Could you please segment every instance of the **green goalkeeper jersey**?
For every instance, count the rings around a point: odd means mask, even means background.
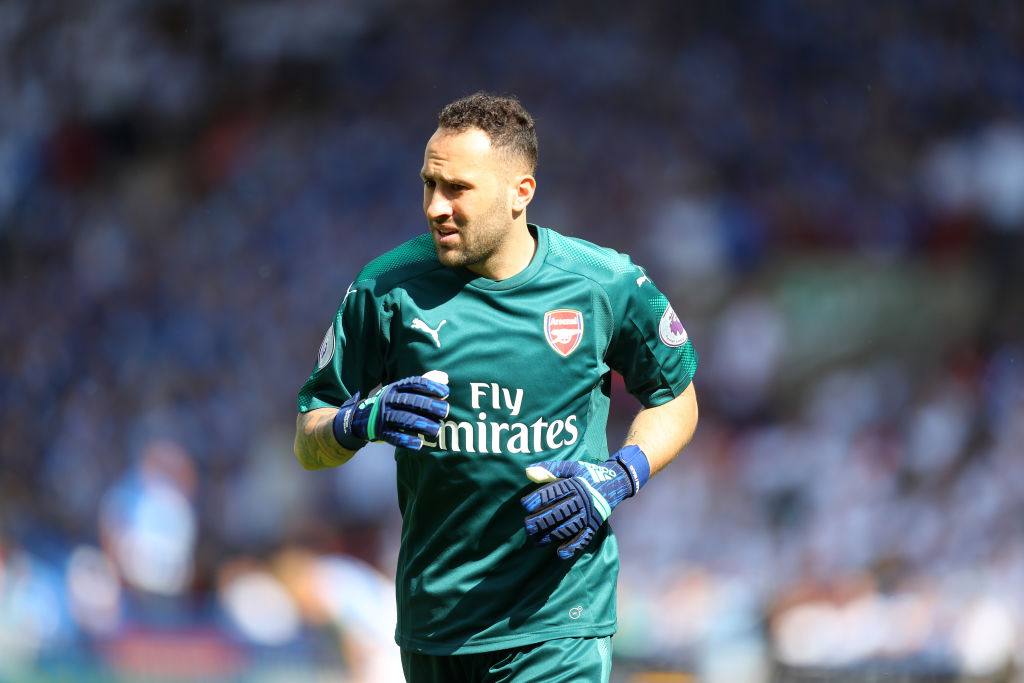
[[[431,654],[469,653],[504,649],[556,638],[610,635],[616,630],[617,543],[607,524],[583,553],[570,561],[559,560],[552,546],[536,546],[526,538],[520,498],[535,487],[525,476],[524,468],[540,460],[605,461],[609,455],[606,440],[611,370],[622,373],[627,389],[646,407],[662,404],[681,394],[691,381],[698,360],[691,343],[665,296],[627,256],[531,224],[538,248],[526,270],[500,282],[479,277],[467,269],[441,266],[430,235],[415,238],[369,263],[351,284],[322,343],[317,366],[298,394],[299,411],[339,406],[359,390],[364,396],[378,385],[439,369],[449,376],[451,410],[437,438],[426,440],[421,451],[396,449],[398,496],[403,525],[397,572],[397,642],[403,648]]]

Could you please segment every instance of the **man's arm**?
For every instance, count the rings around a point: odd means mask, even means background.
[[[312,470],[338,466],[348,461],[358,449],[370,441],[381,441],[412,450],[419,450],[422,445],[422,435],[436,437],[449,410],[447,376],[437,371],[434,375],[409,377],[386,385],[378,392],[361,400],[359,391],[337,409],[328,407],[311,410],[298,415],[294,451],[301,464],[307,469]]]
[[[647,457],[652,476],[666,466],[690,441],[695,431],[698,419],[698,408],[692,381],[681,395],[664,404],[641,410],[632,422],[623,446],[637,445]]]
[[[296,457],[305,469],[314,470],[338,466],[348,461],[356,452],[343,448],[338,442],[333,431],[333,420],[339,409],[333,408],[320,408],[297,415],[294,449]]]

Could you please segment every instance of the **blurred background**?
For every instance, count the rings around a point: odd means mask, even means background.
[[[1014,0],[861,3],[766,0],[705,3],[478,3],[443,0],[258,1],[8,0],[0,10],[0,680],[393,681],[397,671],[392,580],[399,532],[390,449],[374,445],[339,471],[305,472],[291,454],[296,398],[347,283],[370,257],[425,230],[417,172],[441,105],[478,89],[517,94],[539,123],[540,165],[531,221],[630,253],[674,303],[702,359],[696,378],[702,420],[693,444],[614,519],[623,555],[613,681],[1023,681],[1024,609],[1024,6]],[[618,382],[609,436],[618,443],[638,406]]]

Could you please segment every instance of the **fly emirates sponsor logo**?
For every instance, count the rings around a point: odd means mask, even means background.
[[[502,387],[496,383],[469,382],[471,410],[478,411],[478,422],[464,422],[444,420],[437,438],[433,440],[422,435],[424,447],[469,453],[522,453],[526,454],[556,449],[575,443],[579,437],[578,420],[576,415],[548,421],[542,416],[529,423],[525,418],[515,421],[520,415],[524,393],[523,389]]]

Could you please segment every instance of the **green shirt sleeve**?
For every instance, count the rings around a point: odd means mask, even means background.
[[[635,266],[616,279],[609,292],[617,327],[606,356],[608,365],[623,376],[627,390],[646,407],[660,405],[681,394],[691,382],[697,366],[698,357],[683,325],[672,308],[667,298],[654,284],[643,269]]]
[[[321,344],[316,366],[298,393],[298,410],[304,412],[318,408],[339,406],[358,391],[365,395],[381,382],[388,343],[387,328],[381,323],[386,309],[374,294],[374,280],[364,280],[350,285]]]

